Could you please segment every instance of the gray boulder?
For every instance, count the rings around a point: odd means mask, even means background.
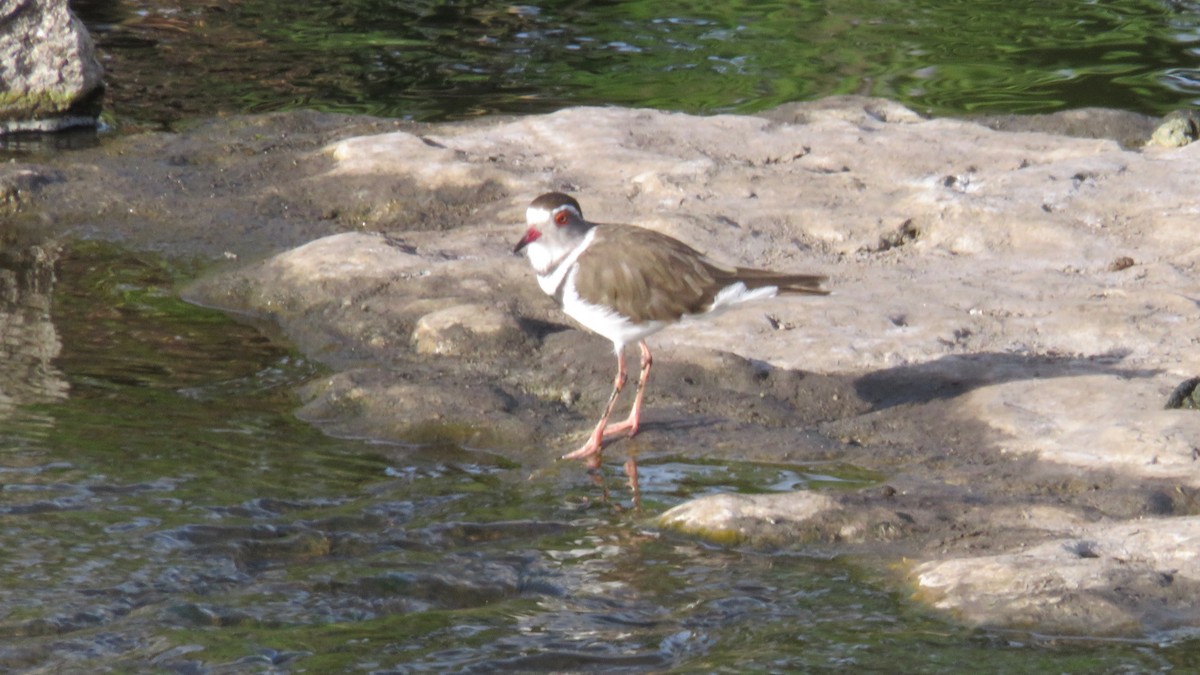
[[[65,0],[9,0],[0,4],[0,134],[22,131],[54,131],[75,126],[95,126],[103,98],[103,70],[95,54],[93,43],[81,21],[71,13]]]

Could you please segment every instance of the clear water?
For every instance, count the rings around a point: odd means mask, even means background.
[[[1195,103],[1200,93],[1200,3],[1179,0],[1069,0],[1057,2],[1012,2],[1005,0],[884,0],[549,2],[536,3],[351,0],[306,3],[287,0],[187,3],[176,0],[76,0],[75,4],[110,57],[110,119],[168,121],[215,113],[307,108],[433,121],[497,113],[544,112],[575,104],[612,104],[698,112],[752,112],[784,103],[852,93],[888,97],[922,112],[939,115],[1048,112],[1090,105],[1160,114]]]
[[[708,672],[807,672],[850,668],[862,672],[961,672],[965,662],[984,672],[1147,672],[1200,667],[1200,651],[1193,642],[1079,641],[963,630],[909,602],[893,580],[865,572],[874,566],[814,555],[805,550],[759,551],[719,547],[655,530],[648,517],[688,497],[716,490],[843,489],[865,485],[861,475],[829,473],[829,467],[668,462],[644,467],[646,515],[622,513],[596,502],[595,487],[573,466],[531,477],[514,462],[453,446],[414,447],[332,439],[292,418],[294,387],[319,369],[247,326],[179,301],[174,288],[191,266],[88,244],[66,254],[53,295],[53,323],[64,349],[54,365],[70,387],[66,398],[8,409],[0,436],[0,669],[45,672],[474,672],[517,671]]]

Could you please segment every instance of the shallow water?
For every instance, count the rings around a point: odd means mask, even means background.
[[[292,417],[294,387],[320,370],[251,327],[179,301],[174,288],[193,266],[83,243],[60,259],[51,317],[63,348],[52,373],[70,385],[65,398],[10,408],[0,432],[0,664],[7,670],[159,672],[482,672],[507,671],[787,672],[850,668],[865,672],[961,672],[964,662],[991,672],[1140,672],[1200,666],[1193,643],[1077,641],[959,629],[915,605],[854,562],[805,550],[758,551],[719,547],[657,531],[649,523],[654,514],[691,496],[717,490],[852,489],[869,483],[861,474],[830,467],[670,462],[644,467],[645,513],[620,512],[597,501],[594,487],[574,465],[532,477],[512,460],[454,446],[414,447],[329,438]]]
[[[78,0],[74,3],[105,52],[110,84],[108,119],[115,124],[162,123],[212,114],[307,108],[434,121],[497,113],[545,112],[580,103],[644,106],[698,113],[758,111],[790,101],[812,100],[835,94],[863,94],[894,99],[920,112],[940,115],[1049,112],[1086,106],[1118,108],[1158,115],[1195,103],[1200,92],[1200,5],[1190,1],[1134,0],[1043,2],[932,0],[881,3],[876,0],[699,2],[693,1],[470,3],[358,0],[329,3],[300,3],[289,0],[187,3],[176,0]]]

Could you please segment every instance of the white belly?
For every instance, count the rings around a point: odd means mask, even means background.
[[[568,275],[563,289],[562,302],[563,311],[589,330],[610,340],[618,352],[627,344],[639,341],[665,327],[667,322],[653,321],[641,324],[635,323],[604,306],[588,303],[579,296],[575,289],[575,268]]]

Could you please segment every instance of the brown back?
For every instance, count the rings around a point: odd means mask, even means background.
[[[714,262],[686,244],[668,236],[648,229],[625,225],[597,225],[594,241],[578,260],[580,266],[576,278],[576,290],[583,299],[591,303],[610,306],[620,314],[636,322],[679,320],[683,315],[707,312],[718,292],[740,280],[750,289],[776,285],[781,293],[826,294],[819,286],[826,277],[803,274],[785,274],[750,268],[730,267]]]

